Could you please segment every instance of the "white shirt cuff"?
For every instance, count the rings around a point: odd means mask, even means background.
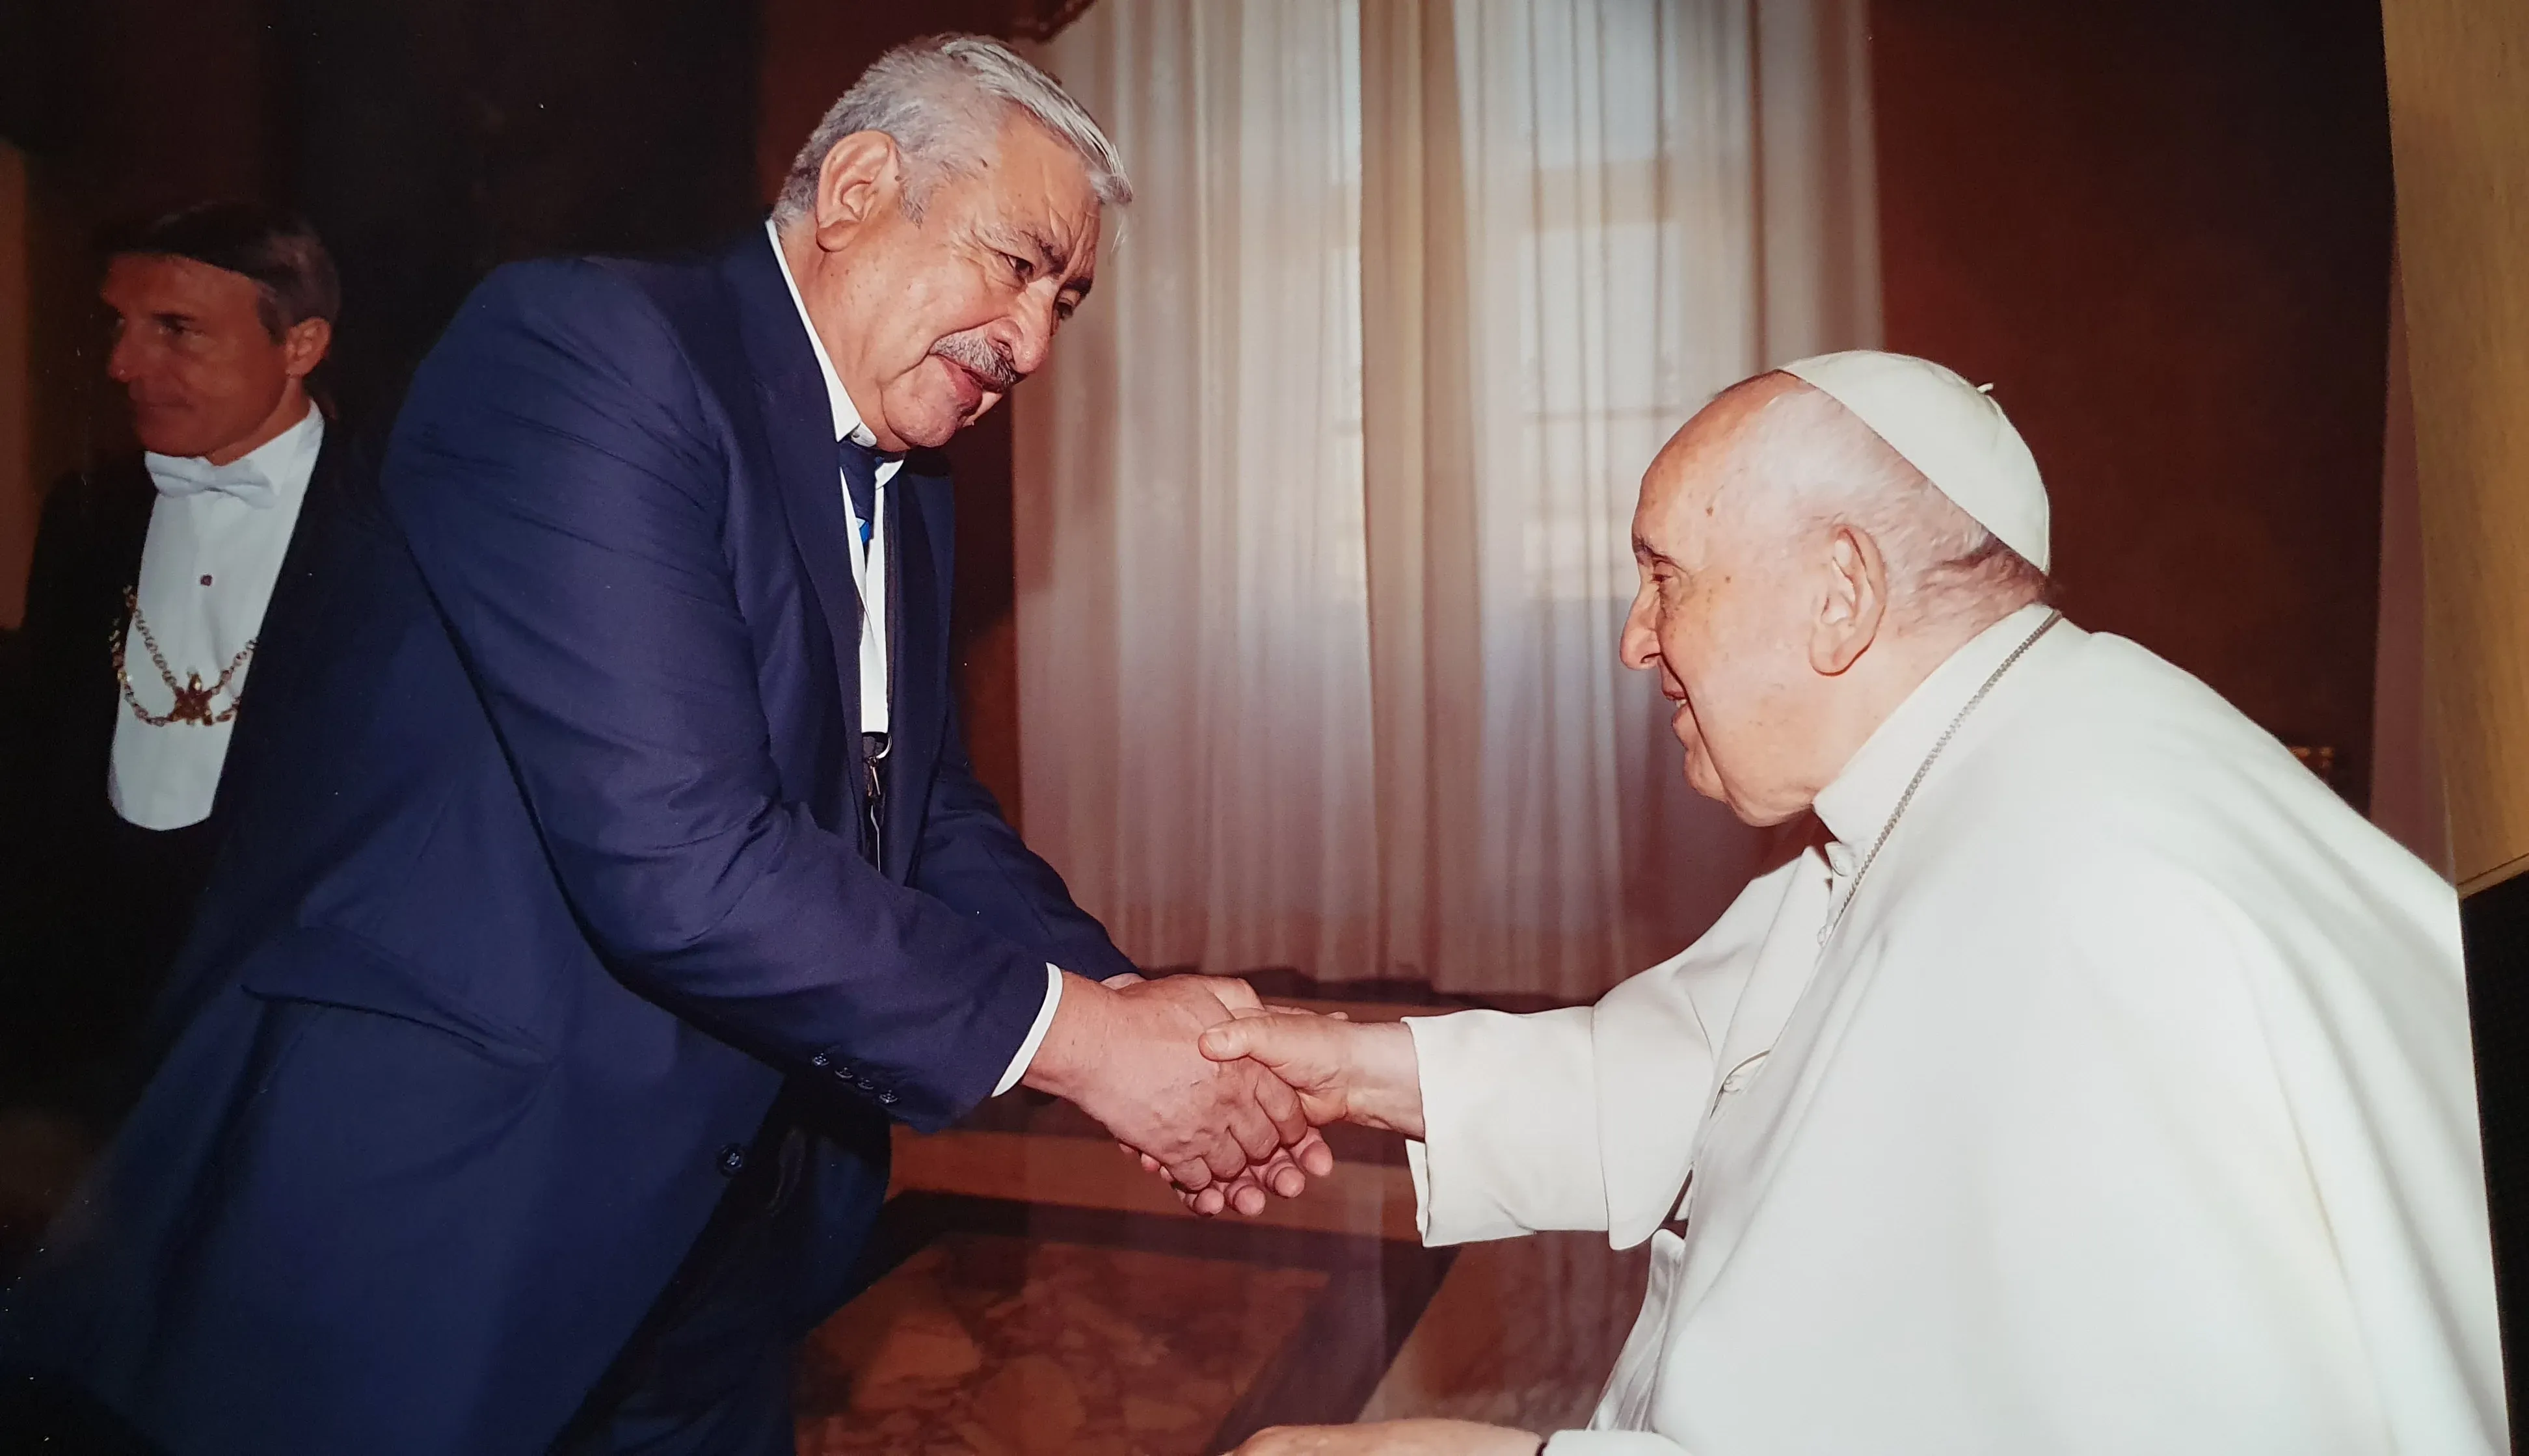
[[[996,1097],[1008,1092],[1019,1083],[1031,1064],[1049,1031],[1058,1006],[1062,989],[1062,972],[1051,963],[1048,963],[1048,988],[1043,1006],[993,1095]]]

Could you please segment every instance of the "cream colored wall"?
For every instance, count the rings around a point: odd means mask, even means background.
[[[2427,666],[2448,793],[2453,857],[2461,887],[2473,890],[2529,869],[2529,7],[2516,0],[2385,0],[2384,16],[2427,597]]]
[[[2374,687],[2370,816],[2375,823],[2448,878],[2453,874],[2443,773],[2433,732],[2425,660],[2427,642],[2424,563],[2413,412],[2405,340],[2403,292],[2392,274],[2380,556],[2380,595]]]
[[[22,620],[27,566],[41,502],[37,493],[31,392],[31,261],[33,250],[27,157],[13,145],[0,141],[0,627],[15,628]]]

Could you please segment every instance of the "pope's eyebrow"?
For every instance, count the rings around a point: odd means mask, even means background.
[[[1674,559],[1653,548],[1638,533],[1632,536],[1632,550],[1637,556],[1649,558],[1665,564],[1676,565]]]

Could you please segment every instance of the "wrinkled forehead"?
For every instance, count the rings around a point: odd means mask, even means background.
[[[1636,540],[1653,552],[1682,562],[1696,554],[1707,541],[1720,518],[1722,491],[1733,465],[1735,421],[1718,401],[1694,417],[1671,438],[1647,467],[1641,482],[1634,523]]]
[[[1638,536],[1656,546],[1659,539],[1669,539],[1678,552],[1708,540],[1763,493],[1729,489],[1749,467],[1745,447],[1759,416],[1779,399],[1809,388],[1792,376],[1771,372],[1747,379],[1721,392],[1670,439],[1645,472],[1639,497],[1636,523]]]
[[[1103,223],[1103,205],[1080,155],[1034,119],[1014,110],[1003,122],[994,152],[950,186],[965,193],[978,224],[1009,232],[1043,255],[1035,260],[1052,265],[1065,276],[1084,276],[1094,268]]]

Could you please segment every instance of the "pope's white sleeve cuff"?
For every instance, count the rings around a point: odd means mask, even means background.
[[[1408,1142],[1408,1158],[1417,1192],[1419,1229],[1426,1246],[1455,1245],[1551,1229],[1607,1229],[1606,1187],[1600,1164],[1590,1006],[1525,1014],[1473,1010],[1404,1019],[1415,1044],[1425,1128],[1421,1144]]]
[[[1006,1093],[1018,1084],[1027,1071],[1049,1030],[1060,1000],[1062,974],[1053,964],[1048,963],[1048,990],[1043,1005],[1028,1034],[1021,1044],[1007,1069],[994,1091],[995,1097]]]

